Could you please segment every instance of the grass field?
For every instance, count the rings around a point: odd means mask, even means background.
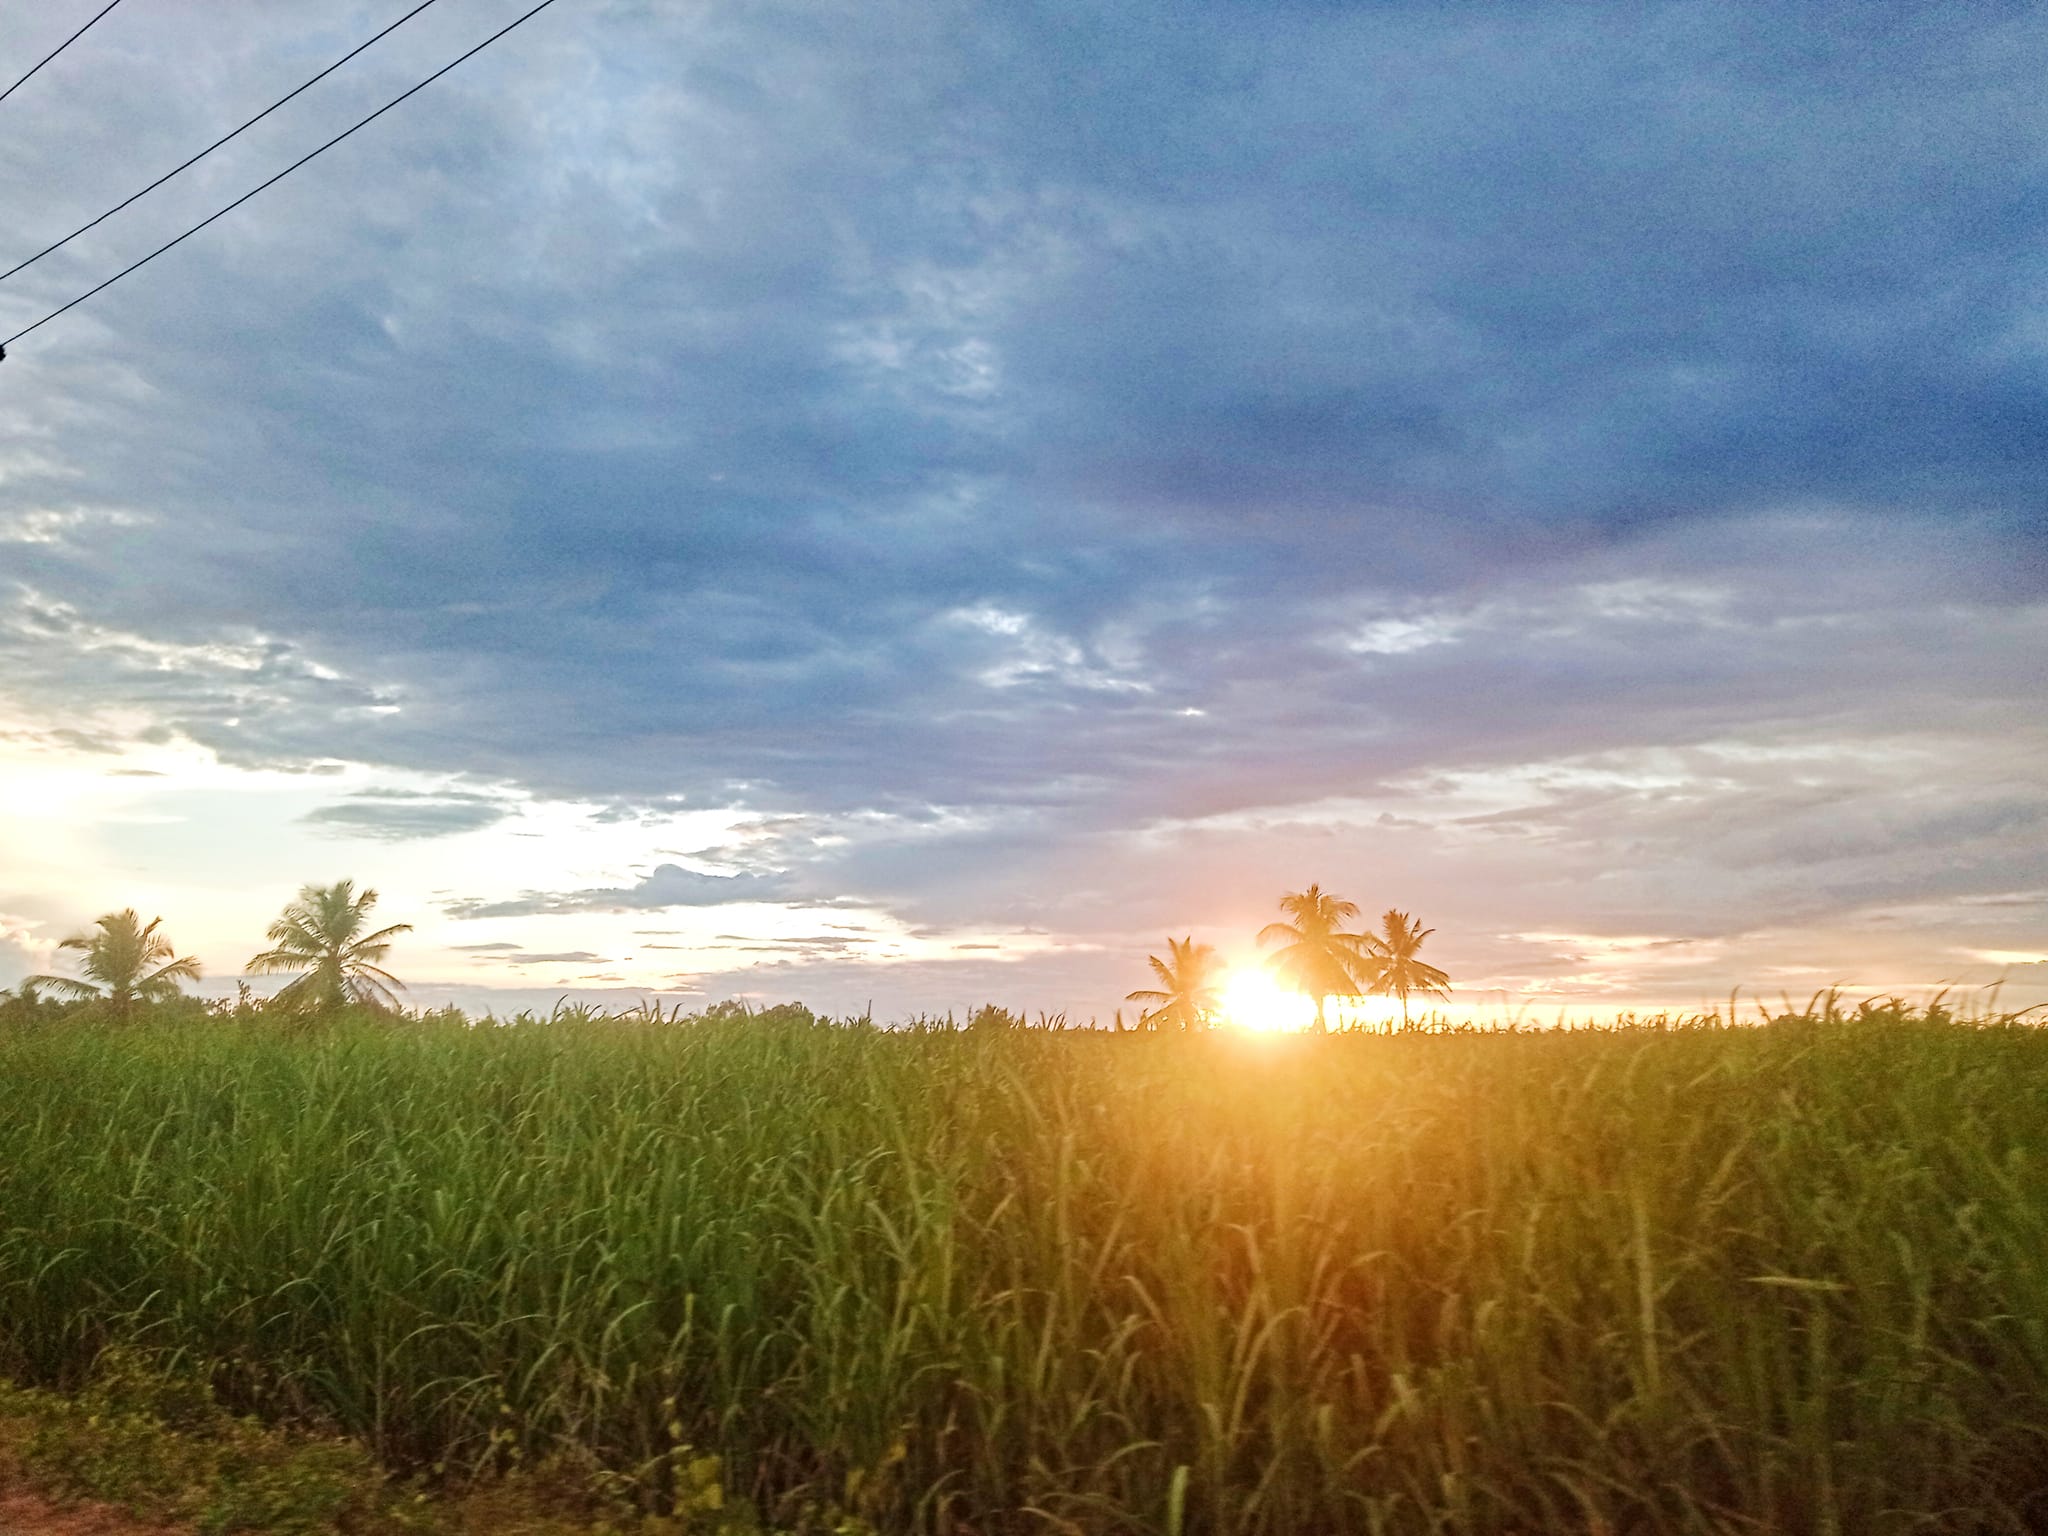
[[[1960,1025],[1884,1009],[1858,1020],[1791,1018],[1766,1027],[1292,1038],[983,1031],[896,1033],[785,1018],[337,1028],[293,1036],[231,1019],[117,1033],[43,1026],[0,1034],[0,1372],[24,1384],[78,1386],[110,1344],[202,1366],[230,1405],[359,1436],[391,1467],[469,1475],[555,1459],[704,1520],[841,1530],[1164,1532],[2018,1532],[2048,1529],[2048,1036],[2012,1021]]]

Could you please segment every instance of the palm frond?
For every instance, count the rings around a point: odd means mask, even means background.
[[[95,1000],[105,996],[100,988],[76,979],[52,975],[35,975],[26,978],[22,984],[23,989],[33,988],[61,993],[77,1001]]]
[[[366,935],[362,934],[366,915],[378,898],[374,888],[356,892],[352,881],[344,880],[325,887],[307,884],[266,931],[275,946],[252,957],[244,969],[255,974],[303,972],[275,995],[284,1002],[326,1008],[351,1003],[398,1007],[397,993],[404,984],[376,963],[385,957],[395,936],[413,931],[411,924],[393,924]]]
[[[133,908],[102,914],[95,922],[95,929],[62,939],[57,948],[84,952],[80,967],[87,982],[49,977],[49,981],[74,998],[102,998],[121,1016],[135,999],[160,1000],[177,996],[179,980],[197,979],[200,970],[196,959],[176,957],[172,945],[161,932],[162,917],[143,923]]]
[[[276,941],[280,947],[290,947],[308,953],[318,952],[323,946],[321,938],[311,927],[296,919],[286,918],[273,922],[266,931],[266,937]]]
[[[246,962],[243,969],[251,974],[270,974],[284,971],[303,970],[318,958],[286,950],[282,947],[258,953]]]

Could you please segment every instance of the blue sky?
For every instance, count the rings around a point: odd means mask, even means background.
[[[1171,931],[1245,954],[1280,893],[1310,882],[1422,917],[1463,998],[1586,1008],[1825,985],[1916,990],[2008,978],[2007,1001],[2048,1000],[2048,154],[2048,17],[2026,5],[1341,6],[1308,4],[694,5],[561,0],[516,33],[225,220],[10,350],[0,399],[0,985],[50,964],[52,942],[114,906],[143,906],[225,986],[299,883],[353,876],[418,930],[392,958],[419,997],[505,1005],[566,991],[791,997],[888,1016],[985,1001],[1105,1017]],[[395,17],[405,6],[229,4],[121,6],[0,108],[7,265],[116,201]],[[0,288],[11,333],[253,184],[519,13],[503,0],[446,0],[171,186]],[[38,58],[87,13],[0,0],[0,63]]]

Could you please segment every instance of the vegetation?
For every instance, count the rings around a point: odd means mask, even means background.
[[[302,973],[280,990],[276,1001],[290,1010],[333,1011],[350,1005],[396,1007],[403,984],[381,968],[393,938],[412,929],[402,922],[366,934],[368,912],[378,899],[376,890],[355,891],[352,880],[325,887],[307,884],[266,932],[275,946],[252,957],[244,968],[251,974]]]
[[[196,1374],[226,1411],[360,1443],[397,1475],[456,1485],[559,1468],[688,1530],[1288,1533],[2028,1532],[2048,1527],[2048,1269],[2048,1032],[1879,1001],[1846,1016],[1829,1000],[1757,1027],[1651,1021],[1608,1030],[1282,1037],[832,1025],[805,1012],[464,1022],[363,1012],[316,1031],[278,1033],[260,1013],[151,1027],[0,1030],[0,1372],[31,1388],[91,1392],[96,1360],[143,1358]],[[323,1521],[355,1484],[342,1468],[288,1507]]]
[[[1148,955],[1148,962],[1161,986],[1157,989],[1137,989],[1128,994],[1125,1000],[1150,1005],[1139,1021],[1142,1028],[1189,1030],[1207,1028],[1220,1006],[1221,962],[1213,946],[1194,943],[1191,937],[1181,940],[1168,939],[1169,954],[1167,960]]]
[[[1411,1022],[1408,1007],[1410,995],[1447,997],[1449,977],[1444,971],[1419,959],[1419,947],[1435,929],[1423,929],[1417,920],[1397,910],[1390,910],[1383,915],[1380,934],[1371,936],[1375,952],[1362,971],[1372,994],[1396,996],[1400,1001],[1404,1028]]]
[[[158,1369],[127,1351],[109,1350],[86,1390],[70,1397],[0,1385],[0,1470],[1,1486],[33,1485],[66,1500],[91,1500],[123,1505],[155,1521],[190,1521],[209,1532],[254,1531],[300,1536],[333,1530],[341,1519],[362,1516],[384,1496],[386,1483],[361,1445],[332,1438],[294,1435],[224,1411],[203,1380]]]
[[[328,886],[306,884],[266,931],[273,945],[248,959],[248,975],[294,975],[264,1006],[277,1016],[304,1021],[360,1008],[397,1011],[403,983],[382,967],[396,936],[412,931],[406,922],[367,931],[378,893],[345,879]],[[1278,944],[1272,963],[1279,975],[1315,1000],[1318,1032],[1328,1033],[1327,1003],[1330,996],[1397,995],[1406,1027],[1410,995],[1446,996],[1449,977],[1415,953],[1431,932],[1397,909],[1385,913],[1380,935],[1351,932],[1342,925],[1359,915],[1358,905],[1312,885],[1279,901],[1289,921],[1270,924],[1258,935],[1261,945]],[[33,1020],[61,999],[88,1005],[120,1022],[129,1018],[138,1002],[166,1002],[179,996],[179,982],[201,974],[197,960],[175,956],[156,919],[144,927],[132,908],[99,918],[99,932],[74,935],[58,947],[84,951],[87,981],[55,976],[30,976],[15,993],[0,992],[0,1022]],[[1168,957],[1147,956],[1159,988],[1134,989],[1125,999],[1146,1005],[1139,1028],[1187,1031],[1208,1028],[1221,1016],[1224,966],[1214,947],[1168,938]],[[1022,1027],[1023,1016],[989,1003],[973,1016],[969,1026],[981,1030]],[[247,1015],[256,1005],[245,981],[235,1011]]]
[[[87,980],[51,975],[29,977],[22,987],[28,1004],[32,1007],[39,991],[89,1005],[117,1022],[127,1022],[139,1003],[164,1002],[179,995],[179,982],[198,979],[201,967],[196,959],[176,956],[167,938],[160,933],[161,917],[142,924],[134,908],[102,915],[96,922],[96,930],[69,936],[58,944],[59,950],[76,950],[85,954],[81,966]]]
[[[1313,882],[1302,892],[1285,894],[1278,904],[1290,921],[1270,923],[1257,935],[1260,945],[1279,944],[1272,958],[1276,970],[1299,990],[1315,999],[1318,1032],[1327,1032],[1326,1002],[1330,996],[1357,996],[1366,990],[1365,974],[1378,949],[1371,937],[1346,930],[1342,925],[1360,914],[1357,904],[1324,892]]]
[[[97,1536],[256,1533],[266,1536],[601,1536],[680,1536],[685,1532],[756,1531],[753,1520],[724,1521],[715,1464],[705,1458],[685,1473],[684,1492],[665,1517],[649,1517],[600,1467],[572,1459],[466,1486],[391,1477],[357,1441],[232,1413],[190,1363],[152,1361],[125,1349],[106,1351],[84,1391],[67,1394],[0,1383],[0,1493],[5,1530],[82,1532]],[[24,1490],[33,1490],[41,1507],[22,1508]],[[121,1509],[142,1523],[120,1520]]]

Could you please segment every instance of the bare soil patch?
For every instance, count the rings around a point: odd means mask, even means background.
[[[6,1473],[0,1471],[0,1536],[176,1536],[189,1528],[142,1523],[114,1505],[93,1503],[59,1506],[32,1493],[5,1487]]]

